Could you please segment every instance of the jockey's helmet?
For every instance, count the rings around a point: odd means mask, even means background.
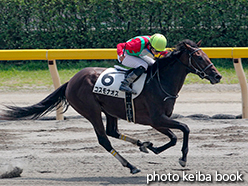
[[[165,51],[167,43],[167,40],[164,35],[157,33],[155,34],[154,34],[151,36],[149,41],[152,47],[157,51],[162,52],[160,51]]]

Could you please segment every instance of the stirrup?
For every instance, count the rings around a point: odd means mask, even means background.
[[[125,91],[123,92],[131,93],[136,95],[138,93],[132,89],[127,85],[121,84],[121,86],[119,88],[120,91]]]

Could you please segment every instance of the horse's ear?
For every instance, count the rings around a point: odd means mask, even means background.
[[[197,44],[197,45],[199,48],[202,42],[202,40],[200,40]]]
[[[184,42],[183,43],[184,45],[187,50],[191,50],[192,47]]]

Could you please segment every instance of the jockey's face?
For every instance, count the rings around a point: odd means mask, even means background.
[[[151,46],[151,43],[150,45],[150,50],[154,56],[159,54],[159,51],[158,51]]]
[[[158,55],[159,53],[159,51],[157,51],[153,48],[151,48],[151,53],[152,51],[153,55]]]

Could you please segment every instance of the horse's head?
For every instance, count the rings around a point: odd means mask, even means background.
[[[181,57],[185,56],[186,57],[187,55],[187,60],[182,60],[187,62],[187,64],[186,64],[183,62],[192,73],[197,74],[200,78],[204,79],[203,78],[207,79],[213,84],[219,83],[221,78],[222,78],[221,74],[218,71],[209,58],[199,47],[201,43],[201,41],[199,41],[195,46],[191,46],[189,43],[185,42],[183,42],[183,44],[186,49],[187,53],[186,55],[182,55]]]

